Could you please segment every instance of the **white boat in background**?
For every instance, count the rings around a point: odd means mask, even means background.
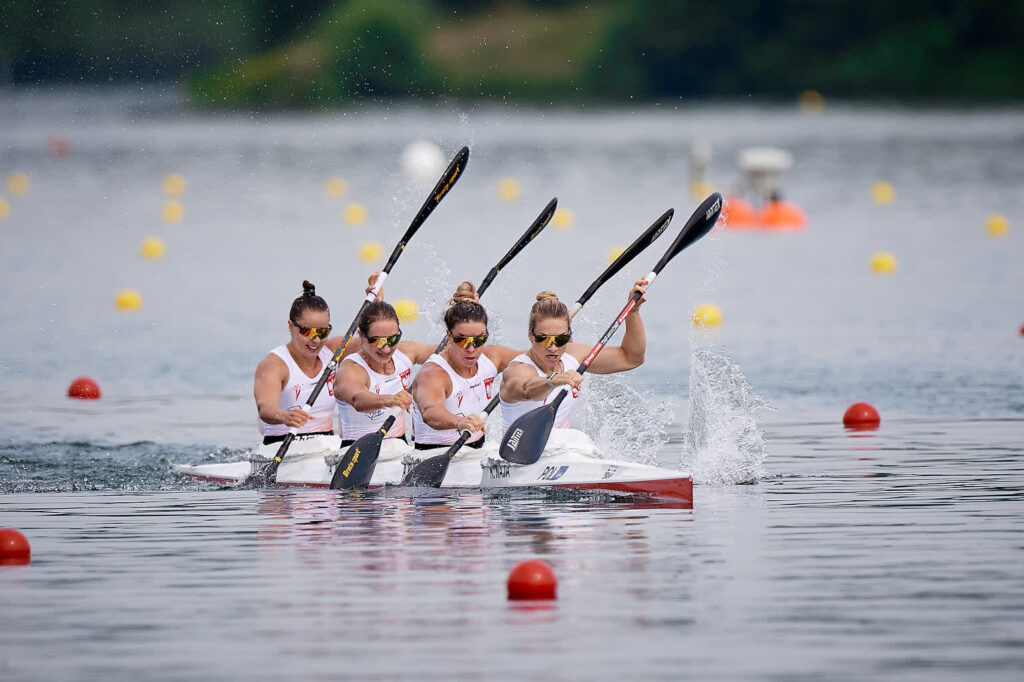
[[[453,458],[444,480],[443,488],[508,488],[543,487],[609,491],[663,498],[692,503],[692,477],[687,473],[606,457],[585,433],[572,429],[554,429],[544,452],[536,463],[528,465],[513,464],[498,456],[497,443],[489,443],[479,449],[464,447]],[[313,436],[294,440],[277,473],[276,486],[329,487],[336,466],[344,452],[338,436]],[[174,470],[179,474],[193,479],[237,485],[267,463],[276,454],[278,443],[259,447],[247,460],[224,463],[174,465]],[[399,485],[406,472],[425,458],[445,453],[444,449],[418,451],[400,439],[386,439],[383,443],[370,486]]]

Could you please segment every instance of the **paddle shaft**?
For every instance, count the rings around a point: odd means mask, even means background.
[[[503,268],[529,244],[547,225],[553,217],[557,203],[557,197],[552,199],[517,242],[487,274],[477,289],[477,297],[481,297]],[[433,352],[438,355],[444,348],[449,338],[447,332]]]
[[[451,189],[462,174],[468,160],[469,152],[468,147],[463,147],[455,156],[399,241],[360,307],[357,314],[347,330],[342,343],[324,369],[314,388],[302,409],[308,413],[331,375],[344,355],[348,345],[358,326],[359,320],[364,310],[378,295],[386,278],[409,242],[426,219]],[[274,457],[261,474],[269,480],[273,481],[279,466],[298,432],[298,427],[291,427]]]

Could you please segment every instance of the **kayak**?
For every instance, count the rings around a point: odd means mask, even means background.
[[[539,461],[528,465],[510,463],[498,455],[497,443],[489,443],[478,449],[464,447],[452,458],[442,488],[528,488],[539,487],[604,491],[671,499],[692,503],[692,478],[688,473],[606,457],[587,435],[574,429],[554,429]],[[341,448],[339,436],[296,437],[277,472],[276,486],[329,487],[336,466],[346,449]],[[223,463],[174,465],[176,473],[192,479],[237,485],[262,467],[275,455],[279,444],[262,445],[249,455],[247,460]],[[401,439],[384,439],[370,486],[399,485],[408,471],[425,458],[445,453],[444,449],[418,451]]]

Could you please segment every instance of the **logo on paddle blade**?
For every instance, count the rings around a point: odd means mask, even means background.
[[[517,427],[510,437],[506,440],[506,446],[514,452],[517,448],[524,431],[522,428]]]
[[[360,454],[360,448],[355,448],[352,458],[346,468],[342,471],[342,475],[346,478],[348,478],[354,466],[358,461]]]

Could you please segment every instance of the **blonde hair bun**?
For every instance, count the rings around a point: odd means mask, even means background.
[[[550,291],[542,291],[536,295],[536,299],[538,302],[550,299],[558,300],[558,296],[554,293]]]
[[[454,305],[461,302],[476,302],[478,297],[475,285],[468,281],[464,281],[457,287],[448,305]]]

